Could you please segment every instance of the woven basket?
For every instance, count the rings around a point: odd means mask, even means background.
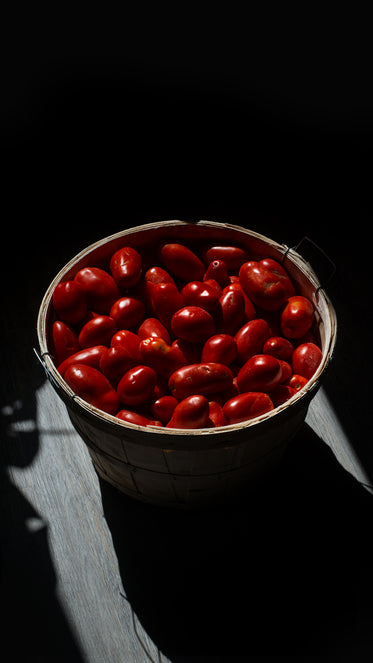
[[[165,221],[128,229],[101,240],[85,249],[74,258],[59,272],[50,285],[41,304],[37,325],[40,352],[47,375],[55,389],[66,405],[72,423],[87,445],[95,467],[100,476],[123,492],[137,499],[160,505],[187,507],[213,504],[234,498],[263,479],[277,466],[289,440],[302,425],[310,402],[319,387],[321,378],[332,356],[336,338],[336,316],[332,305],[311,267],[296,251],[249,230],[236,226],[208,221],[189,223],[178,221]],[[304,388],[283,405],[268,413],[249,421],[219,428],[184,430],[139,426],[122,421],[97,409],[75,395],[59,374],[51,357],[49,333],[54,317],[52,295],[56,284],[71,279],[83,267],[93,265],[106,268],[113,252],[126,244],[142,251],[164,239],[194,243],[198,246],[210,241],[235,244],[245,248],[252,259],[271,257],[283,263],[294,282],[298,293],[308,297],[314,304],[316,315],[315,331],[319,338],[323,354],[320,366]]]

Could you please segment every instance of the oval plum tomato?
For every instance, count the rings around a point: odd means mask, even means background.
[[[177,404],[174,410],[171,418],[166,427],[169,428],[174,428],[191,429],[202,428],[207,424],[209,416],[209,404],[207,399],[202,395],[190,395]]]
[[[224,333],[234,335],[245,319],[245,303],[244,294],[239,290],[234,289],[227,291],[221,295],[217,308],[215,312],[216,326],[218,333]]]
[[[307,383],[308,379],[300,375],[294,374],[286,381],[286,386],[288,386],[298,391],[304,387]]]
[[[140,255],[134,248],[125,246],[121,248],[112,255],[110,262],[110,270],[113,277],[118,286],[122,289],[134,286],[140,278],[142,271],[142,260]]]
[[[119,298],[121,294],[117,285],[112,276],[100,268],[92,267],[87,267],[78,271],[74,278],[85,290],[87,297],[87,305],[89,309],[101,314],[108,314],[113,303]]]
[[[202,281],[205,271],[205,267],[203,263],[196,254],[187,247],[178,243],[164,243],[159,249],[159,258],[164,268],[174,276],[188,282],[193,280]]]
[[[80,350],[67,358],[58,366],[58,371],[63,377],[65,371],[70,365],[77,364],[83,364],[92,366],[94,368],[99,369],[99,364],[103,353],[107,350],[106,346],[98,345],[84,350]]]
[[[66,358],[74,354],[81,349],[77,336],[71,327],[61,321],[55,321],[52,326],[52,353],[57,366],[61,364]]]
[[[187,306],[182,308],[173,315],[171,322],[171,328],[173,333],[178,337],[190,343],[203,343],[209,337],[215,333],[215,323],[210,313],[198,306]]]
[[[67,368],[63,377],[74,393],[90,404],[103,411],[109,414],[114,414],[119,408],[119,400],[116,392],[106,377],[98,370],[90,366],[81,364],[73,364]]]
[[[278,360],[270,355],[259,354],[252,357],[242,366],[237,376],[238,385],[241,393],[245,392],[256,391],[266,392],[270,391],[280,383],[282,376],[282,371],[281,366]]]
[[[312,343],[304,343],[295,349],[292,356],[292,362],[293,372],[306,378],[309,379],[313,376],[321,362],[322,358],[322,352],[318,346]]]
[[[296,390],[290,386],[282,384],[278,384],[270,393],[270,397],[273,403],[274,407],[277,407],[281,405],[291,398],[296,392]]]
[[[158,284],[150,284],[150,295],[152,306],[155,312],[155,314],[167,329],[170,330],[171,326],[171,321],[173,314],[184,306],[184,300],[176,285],[169,283],[160,283]]]
[[[149,338],[142,340],[140,344],[140,351],[143,362],[151,367],[161,376],[169,378],[172,373],[180,367],[188,363],[185,359],[182,353],[178,347],[170,346],[163,338],[149,337]]]
[[[140,355],[139,348],[141,340],[138,335],[131,331],[126,329],[118,331],[114,334],[111,340],[111,347],[120,346],[124,348],[128,351],[129,356],[133,357],[134,361],[136,359],[140,360]],[[136,363],[140,363],[138,360]]]
[[[256,316],[256,311],[251,301],[243,289],[238,279],[237,281],[232,282],[224,287],[222,294],[224,295],[230,291],[237,290],[241,291],[244,297],[245,305],[245,316],[247,321],[254,319]]]
[[[172,342],[171,347],[176,349],[181,359],[182,357],[184,361],[184,365],[188,364],[197,363],[201,361],[202,344],[190,343],[180,338],[177,338]]]
[[[120,380],[117,389],[117,393],[120,400],[123,404],[130,406],[135,406],[144,404],[150,397],[153,391],[157,381],[157,374],[151,367],[147,366],[139,365],[128,370]]]
[[[206,265],[210,265],[214,260],[221,260],[226,264],[228,271],[234,271],[239,269],[243,263],[247,261],[248,257],[247,253],[241,248],[234,246],[215,245],[209,246],[204,248],[202,252],[202,258]]]
[[[141,340],[151,337],[163,338],[166,343],[170,344],[171,342],[170,336],[165,326],[156,318],[149,317],[145,319],[138,328],[137,333]]]
[[[160,266],[153,266],[147,270],[144,277],[147,282],[155,284],[164,283],[171,283],[174,285],[176,285],[174,280],[170,274]]]
[[[308,298],[299,295],[297,295],[289,298],[281,314],[281,330],[284,336],[288,338],[302,338],[310,329],[314,319],[314,309],[312,304]]]
[[[65,323],[73,326],[79,324],[84,318],[87,312],[87,300],[86,293],[82,285],[76,281],[70,280],[59,284],[54,288],[52,299],[54,308],[58,317]]]
[[[204,281],[212,279],[217,281],[221,287],[224,285],[228,276],[228,269],[226,263],[222,260],[212,260],[209,264],[205,273],[203,280]]]
[[[293,371],[291,365],[287,362],[283,360],[279,359],[278,360],[281,366],[282,375],[281,376],[281,383],[286,382],[291,376]]]
[[[214,394],[223,392],[232,386],[233,378],[232,372],[226,365],[210,362],[208,363],[200,363],[188,365],[178,369],[170,376],[168,384],[172,395],[179,400],[181,400],[189,396],[197,394],[202,395]]]
[[[114,319],[118,329],[129,329],[137,326],[143,319],[145,312],[145,305],[138,299],[133,297],[125,296],[115,301],[110,310],[110,317]]]
[[[201,357],[201,362],[215,362],[224,364],[228,366],[233,363],[237,356],[237,346],[233,337],[227,334],[218,334],[209,338],[204,344]]]
[[[207,282],[197,281],[191,281],[184,286],[181,291],[181,295],[183,296],[185,306],[199,306],[209,312],[212,312],[216,307],[218,303],[220,294],[220,288],[218,293],[215,288]]]
[[[170,420],[175,409],[178,404],[176,398],[170,395],[164,395],[157,399],[153,402],[150,409],[152,414],[156,419],[161,421],[163,424],[167,424]]]
[[[262,308],[267,311],[278,311],[287,299],[295,294],[294,287],[289,277],[286,272],[279,263],[271,259],[265,259],[258,262],[252,261],[248,261],[241,266],[239,274],[240,282],[244,290],[254,304]]]
[[[82,328],[79,334],[78,340],[82,348],[86,348],[99,345],[109,345],[112,337],[117,329],[115,321],[111,317],[104,315],[98,315],[87,322]]]
[[[99,368],[102,372],[115,387],[128,369],[138,365],[141,359],[140,355],[135,357],[133,355],[128,349],[119,345],[118,345],[105,349],[100,359]]]
[[[263,353],[271,355],[277,358],[288,362],[291,358],[294,348],[290,341],[281,336],[272,336],[265,341],[263,348]]]
[[[138,413],[134,412],[130,410],[122,409],[116,415],[116,417],[123,421],[137,425],[144,426],[148,426],[150,425],[162,427],[162,423],[160,421],[152,420]]]
[[[217,427],[224,426],[228,424],[228,422],[224,414],[222,407],[217,401],[213,400],[209,402],[209,409],[208,426]]]
[[[267,322],[262,319],[255,319],[249,321],[238,330],[234,337],[236,342],[239,361],[244,362],[248,360],[252,356],[262,353],[264,345],[270,334],[270,330]]]
[[[242,393],[232,398],[225,403],[223,407],[223,412],[229,424],[233,424],[252,419],[268,412],[274,409],[274,407],[270,397],[266,393],[258,392],[248,392],[246,393]]]

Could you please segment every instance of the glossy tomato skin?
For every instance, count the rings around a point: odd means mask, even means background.
[[[209,282],[195,281],[191,281],[184,286],[181,291],[185,306],[198,306],[209,312],[213,312],[218,303],[221,290],[219,286],[219,293]]]
[[[145,276],[145,280],[149,283],[157,284],[162,283],[171,283],[176,286],[175,282],[172,276],[165,270],[159,266],[153,266],[146,271]]]
[[[204,344],[201,357],[201,362],[215,362],[224,364],[228,366],[234,362],[237,356],[237,346],[235,340],[231,335],[225,334],[218,334],[210,337]]]
[[[167,425],[168,428],[174,428],[191,429],[202,428],[207,424],[209,416],[209,401],[202,395],[190,395],[177,404],[174,410],[171,418]]]
[[[133,286],[139,281],[142,271],[142,260],[140,254],[132,247],[125,246],[115,252],[112,256],[110,262],[110,270],[113,277],[119,288],[123,290]]]
[[[117,330],[116,323],[110,316],[102,315],[98,315],[93,318],[83,326],[79,334],[78,340],[82,348],[86,348],[99,345],[110,345],[110,342],[113,335]]]
[[[98,370],[90,366],[81,364],[73,364],[67,368],[63,377],[74,393],[90,404],[100,409],[109,414],[114,414],[119,409],[119,400],[116,392],[105,376]]]
[[[87,267],[78,271],[74,278],[85,290],[87,298],[87,308],[101,314],[108,314],[112,305],[121,295],[120,291],[112,276],[100,268],[92,267]]]
[[[273,403],[274,407],[278,407],[287,401],[296,393],[296,389],[295,389],[288,385],[280,384],[270,392],[270,397]]]
[[[298,295],[288,298],[288,300],[281,314],[281,331],[286,338],[301,338],[309,331],[313,323],[314,317],[314,309],[312,303],[305,297]]]
[[[233,336],[245,320],[245,300],[244,295],[239,289],[233,289],[222,293],[216,310],[214,316],[216,320],[216,328],[218,333],[225,333]]]
[[[195,394],[204,395],[214,394],[223,392],[232,386],[233,378],[232,372],[226,365],[210,362],[208,363],[202,363],[187,365],[176,370],[170,377],[168,382],[171,393],[178,400],[182,400],[187,397]]]
[[[178,347],[170,345],[162,338],[158,337],[148,337],[147,339],[143,339],[140,344],[140,351],[143,362],[153,368],[159,375],[168,379],[174,371],[188,363],[185,359],[184,355]]]
[[[215,324],[211,314],[204,309],[198,306],[187,306],[182,308],[173,315],[171,322],[171,329],[175,336],[180,338],[185,341],[192,343],[203,343],[209,337],[215,333]]]
[[[150,290],[149,288],[151,303],[155,314],[158,318],[169,331],[171,328],[171,321],[174,313],[184,306],[184,300],[176,285],[169,283],[160,283],[158,284],[150,284]]]
[[[99,369],[108,379],[115,388],[127,370],[139,364],[141,358],[139,353],[135,358],[132,353],[127,348],[120,345],[116,345],[109,348],[106,348],[101,357],[99,363]]]
[[[253,261],[249,261],[243,264],[239,273],[240,282],[244,290],[255,305],[262,308],[267,311],[278,311],[287,299],[295,294],[294,287],[289,277],[286,272],[279,263],[271,259],[265,259],[259,262]]]
[[[162,423],[159,421],[151,419],[133,411],[125,409],[121,409],[116,415],[116,417],[123,421],[125,421],[136,425],[145,426],[145,427],[151,425],[162,427]]]
[[[279,359],[278,360],[280,364],[282,373],[280,382],[283,383],[287,381],[291,376],[293,371],[292,370],[292,366],[287,362],[283,360]]]
[[[165,243],[159,247],[159,258],[162,264],[168,272],[172,275],[186,282],[197,280],[202,282],[205,271],[205,267],[203,263],[194,252],[187,247],[179,243],[173,243]]]
[[[157,381],[157,374],[150,366],[140,365],[132,368],[127,371],[118,383],[117,393],[120,400],[124,405],[133,406],[143,405],[151,396]]]
[[[210,265],[212,261],[221,260],[226,264],[228,271],[235,271],[239,269],[243,263],[247,261],[248,257],[247,253],[242,248],[234,246],[215,245],[211,245],[204,248],[202,252],[202,258],[206,265]]]
[[[202,281],[204,281],[212,279],[217,281],[222,288],[227,279],[228,275],[228,269],[226,263],[222,260],[214,260],[209,263]]]
[[[233,281],[224,287],[222,294],[224,295],[230,291],[238,290],[243,293],[245,304],[245,315],[247,322],[257,317],[256,311],[251,301],[243,289],[237,277],[237,281]]]
[[[227,418],[225,417],[222,406],[215,400],[211,400],[209,403],[209,408],[208,427],[217,427],[224,426],[228,424]]]
[[[169,422],[178,403],[175,397],[165,394],[154,401],[151,406],[151,412],[155,419],[161,421],[164,425]]]
[[[247,393],[242,393],[232,398],[225,403],[223,407],[223,412],[229,424],[234,424],[251,419],[271,411],[274,407],[270,397],[268,394],[261,392],[245,392]]]
[[[261,354],[265,343],[269,337],[270,331],[268,324],[264,319],[255,319],[249,321],[240,328],[236,333],[234,337],[237,347],[238,358],[240,362],[246,362],[251,356]]]
[[[170,336],[165,326],[157,318],[149,317],[144,320],[140,325],[137,331],[137,333],[141,340],[151,337],[162,338],[166,343],[170,344],[171,342]]]
[[[294,348],[291,342],[287,339],[281,336],[272,336],[265,341],[263,348],[263,354],[269,354],[275,357],[284,361],[289,362],[291,358]]]
[[[52,326],[52,353],[54,357],[56,365],[60,365],[66,358],[78,352],[81,348],[77,337],[73,329],[68,325],[61,321],[55,321]]]
[[[286,381],[285,385],[290,387],[298,391],[304,387],[307,383],[308,379],[300,375],[294,374]]]
[[[292,356],[292,365],[294,373],[302,376],[307,379],[309,379],[313,376],[321,362],[322,358],[322,353],[319,347],[312,343],[304,343],[295,349]]]
[[[238,385],[241,393],[253,391],[268,392],[275,387],[281,382],[282,374],[281,366],[278,360],[270,355],[259,354],[252,357],[242,366],[237,376]]]
[[[94,368],[99,369],[100,360],[103,354],[107,350],[107,346],[99,345],[90,348],[78,351],[64,360],[58,367],[58,371],[63,377],[66,370],[70,365],[77,364],[81,364],[88,365]]]
[[[59,284],[54,288],[52,299],[54,308],[59,319],[69,325],[74,326],[82,322],[87,312],[87,298],[85,290],[81,284],[73,280],[69,280]]]
[[[118,329],[130,329],[135,327],[143,320],[145,313],[145,307],[142,301],[134,297],[124,296],[115,301],[110,310],[110,317],[113,318]]]

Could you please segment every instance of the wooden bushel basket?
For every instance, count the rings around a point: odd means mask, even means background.
[[[192,223],[177,221],[165,221],[127,229],[91,245],[76,256],[59,272],[50,285],[41,304],[37,324],[40,353],[47,375],[55,389],[66,405],[72,423],[87,445],[95,467],[101,477],[131,497],[155,504],[176,507],[189,507],[220,503],[236,497],[268,475],[281,459],[288,441],[302,425],[310,402],[319,387],[322,376],[331,358],[335,344],[337,327],[335,311],[312,268],[296,251],[249,230],[228,224],[203,221]],[[270,257],[282,263],[295,283],[297,292],[309,298],[314,304],[316,315],[315,332],[320,340],[323,356],[320,366],[305,387],[284,404],[269,413],[246,422],[217,428],[186,430],[139,426],[122,421],[97,409],[75,395],[59,374],[52,359],[49,333],[54,317],[52,295],[56,284],[73,278],[77,271],[86,266],[106,267],[113,252],[125,245],[132,246],[141,252],[165,239],[190,243],[198,247],[211,241],[238,245],[246,249],[252,260]]]

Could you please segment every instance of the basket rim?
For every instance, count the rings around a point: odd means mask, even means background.
[[[318,389],[321,375],[327,367],[334,353],[337,331],[337,319],[335,310],[327,294],[321,285],[311,265],[296,251],[284,244],[280,244],[268,237],[244,227],[232,224],[201,219],[197,221],[169,220],[153,222],[131,227],[100,239],[86,247],[67,262],[58,272],[49,285],[40,304],[37,320],[37,333],[40,350],[40,356],[48,378],[66,404],[81,411],[86,416],[90,416],[104,425],[114,426],[124,432],[128,430],[165,437],[174,436],[181,437],[202,436],[217,437],[257,426],[272,419],[284,411],[299,403],[304,399],[309,399],[312,392]],[[317,370],[304,387],[283,404],[264,414],[246,421],[214,428],[201,428],[191,429],[169,428],[150,425],[145,427],[118,419],[115,415],[107,414],[76,395],[60,375],[50,355],[47,343],[47,330],[46,319],[51,305],[54,288],[63,278],[66,273],[72,269],[85,257],[101,246],[133,234],[175,226],[200,226],[227,229],[255,238],[269,245],[300,269],[315,288],[318,297],[322,298],[329,313],[330,327],[330,336],[327,346],[323,351],[323,358]],[[166,441],[162,446],[167,447]]]

